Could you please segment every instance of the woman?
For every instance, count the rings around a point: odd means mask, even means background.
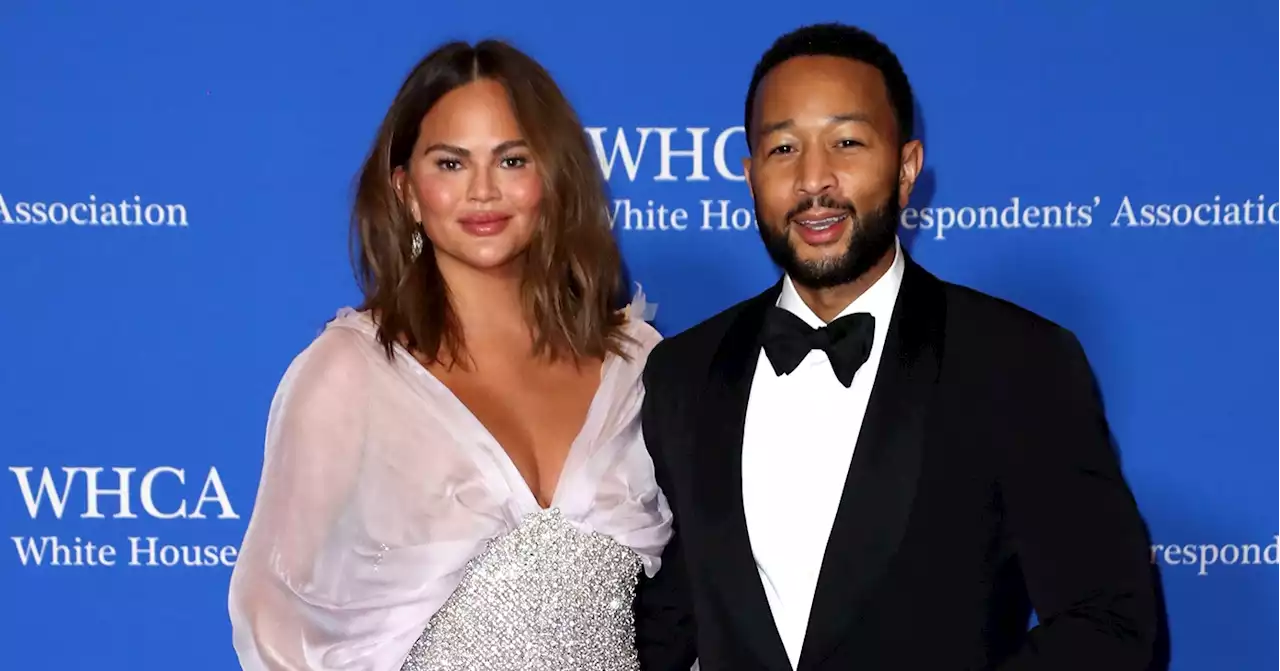
[[[621,261],[608,225],[605,187],[577,116],[547,73],[529,57],[500,42],[451,44],[431,53],[413,70],[393,102],[360,177],[352,224],[365,303],[342,311],[288,368],[271,406],[261,487],[229,590],[234,643],[243,667],[250,670],[543,669],[635,669],[631,600],[640,569],[653,576],[670,533],[670,515],[640,435],[641,369],[659,334],[642,319],[643,297],[620,311]]]

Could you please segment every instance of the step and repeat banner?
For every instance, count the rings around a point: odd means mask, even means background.
[[[226,605],[228,581],[255,498],[269,401],[288,363],[341,307],[357,302],[345,237],[353,178],[401,78],[425,52],[447,39],[506,38],[538,59],[557,77],[585,122],[612,190],[614,226],[632,276],[658,306],[656,325],[673,334],[774,282],[743,176],[742,104],[754,62],[775,37],[804,23],[838,20],[868,27],[897,51],[916,89],[927,172],[900,224],[903,241],[922,264],[944,278],[1014,301],[1074,330],[1095,366],[1126,471],[1150,527],[1168,615],[1171,669],[1277,669],[1278,395],[1280,178],[1277,171],[1277,5],[1269,1],[957,3],[943,1],[801,6],[768,2],[529,3],[17,2],[0,4],[0,579],[5,669],[235,670]]]

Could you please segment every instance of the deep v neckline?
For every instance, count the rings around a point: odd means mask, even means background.
[[[400,347],[417,371],[439,390],[471,427],[475,431],[483,437],[483,441],[490,454],[504,473],[504,479],[511,487],[513,479],[519,485],[515,487],[529,512],[546,511],[558,508],[562,503],[566,480],[572,477],[584,438],[594,430],[600,414],[598,406],[602,399],[616,358],[612,353],[606,353],[601,365],[598,385],[589,403],[581,425],[571,441],[551,492],[551,497],[546,507],[539,501],[533,487],[521,472],[507,450],[475,413],[453,390],[404,348]]]

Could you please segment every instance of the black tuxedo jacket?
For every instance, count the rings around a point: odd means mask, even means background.
[[[1158,624],[1156,594],[1145,526],[1121,471],[1090,367],[1073,333],[1002,300],[939,280],[908,258],[885,349],[824,557],[798,671],[848,669],[860,671],[1037,670],[1104,671],[1146,668]],[[643,428],[659,482],[674,510],[676,532],[655,579],[642,581],[635,604],[639,653],[644,671],[687,671],[696,656],[703,671],[791,670],[758,576],[745,524],[741,483],[741,451],[745,411],[760,348],[757,338],[767,308],[775,304],[781,283],[656,346],[646,365]],[[1039,624],[1028,629],[1033,608]]]

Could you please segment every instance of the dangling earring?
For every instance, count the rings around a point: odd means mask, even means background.
[[[424,243],[424,238],[421,229],[421,224],[419,223],[412,234],[411,239],[411,260],[416,261],[423,251]]]

